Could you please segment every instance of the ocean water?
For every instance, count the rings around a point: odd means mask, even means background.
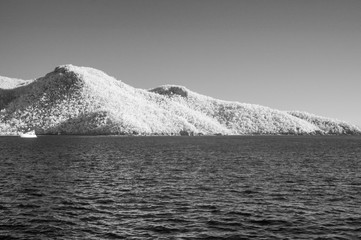
[[[23,139],[16,137],[0,137],[0,239],[360,239],[361,233],[361,137],[289,136],[253,136],[177,137],[41,136],[36,139]]]

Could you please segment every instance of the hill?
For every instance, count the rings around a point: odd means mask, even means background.
[[[349,134],[360,133],[360,129],[358,127],[340,120],[332,119],[315,115],[310,113],[297,111],[288,111],[289,114],[299,118],[307,121],[318,127],[324,134]]]
[[[34,80],[25,80],[13,78],[11,78],[0,76],[0,89],[12,89],[16,88],[30,84]]]
[[[255,134],[360,134],[361,132],[357,127],[341,122],[308,114],[296,112],[285,112],[258,105],[224,101],[216,99],[193,92],[183,86],[167,85],[148,90],[134,88],[96,69],[63,64],[43,77],[30,81],[24,81],[14,80],[10,88],[9,79],[0,83],[0,135],[14,134],[34,128],[38,134],[114,134],[137,135],[196,135],[203,134],[207,135],[218,134],[230,135]],[[328,126],[334,130],[330,132]],[[5,81],[6,87],[2,86]]]

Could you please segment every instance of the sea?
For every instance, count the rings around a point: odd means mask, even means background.
[[[40,136],[35,139],[24,139],[17,137],[0,137],[0,239],[203,239],[361,239],[361,137],[351,136],[222,136],[172,137],[70,136]]]

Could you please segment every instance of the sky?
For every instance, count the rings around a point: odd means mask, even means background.
[[[96,68],[134,87],[147,89],[166,84],[182,85],[193,91],[220,99],[262,105],[281,110],[298,110],[346,121],[361,126],[361,113],[359,105],[361,99],[361,0],[178,0],[0,0],[0,76],[27,79],[38,78],[53,70],[58,65],[69,64]]]

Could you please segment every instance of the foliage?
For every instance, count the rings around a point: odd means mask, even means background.
[[[315,125],[320,128],[323,132],[325,134],[361,134],[361,130],[358,127],[348,123],[334,119],[327,118],[319,116],[305,112],[295,111],[290,111],[289,114],[299,118],[307,121]]]
[[[223,101],[195,93],[182,86],[168,85],[149,90],[137,89],[107,75],[103,72],[95,69],[70,65],[64,65],[57,68],[43,77],[13,89],[0,89],[0,134],[14,134],[34,128],[38,134],[115,134],[138,135],[164,135],[233,134],[287,134],[352,133],[358,129],[348,127],[347,123],[335,122],[331,130],[318,123],[314,118],[292,112],[288,113],[257,105]]]

